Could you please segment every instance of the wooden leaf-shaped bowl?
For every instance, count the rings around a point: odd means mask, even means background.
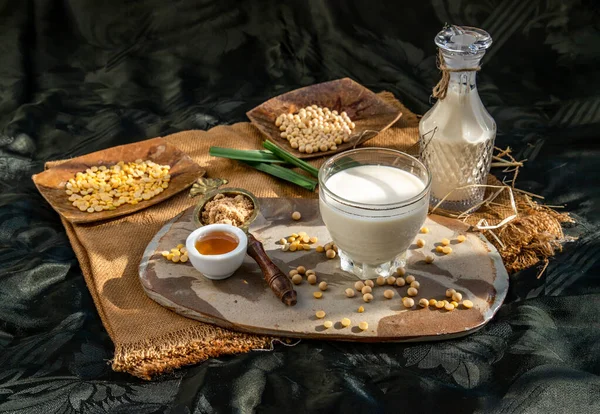
[[[317,84],[292,91],[273,98],[248,112],[247,116],[258,129],[275,144],[299,158],[311,158],[331,155],[346,150],[363,143],[372,138],[395,123],[402,115],[400,110],[363,86],[348,78]],[[360,138],[359,140],[353,139],[349,142],[338,145],[336,150],[306,154],[292,148],[287,141],[280,136],[281,131],[275,124],[276,118],[282,113],[296,113],[302,108],[313,104],[341,112],[345,110],[356,126],[351,136]]]
[[[58,213],[71,223],[88,223],[112,218],[129,214],[156,204],[169,198],[192,185],[198,177],[204,175],[205,171],[186,154],[175,147],[162,138],[155,138],[146,141],[114,147],[74,158],[62,163],[32,177],[33,181],[42,195]],[[84,171],[88,168],[101,165],[112,166],[120,161],[132,162],[138,159],[150,160],[162,165],[170,165],[171,180],[167,189],[149,200],[140,202],[136,205],[124,204],[116,209],[92,213],[84,212],[73,206],[65,192],[65,187],[68,180],[74,177],[76,173]]]

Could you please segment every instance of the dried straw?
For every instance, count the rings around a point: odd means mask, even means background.
[[[514,187],[520,168],[526,160],[517,161],[511,154],[511,148],[502,149],[495,147],[498,152],[493,158],[499,163],[508,164],[515,169],[503,171],[514,174],[509,185],[505,182],[501,182],[492,175],[488,176],[488,184],[465,186],[457,190],[473,187],[486,187],[486,192],[483,201],[466,211],[453,214],[444,213],[470,224],[472,231],[482,231],[498,250],[509,273],[514,273],[532,266],[542,263],[542,267],[538,274],[538,279],[549,264],[549,258],[561,251],[563,242],[573,239],[564,236],[562,223],[571,223],[575,221],[566,213],[559,213],[550,206],[540,205],[533,198],[544,199],[540,196]],[[438,211],[440,204],[453,192],[449,192],[430,212]]]

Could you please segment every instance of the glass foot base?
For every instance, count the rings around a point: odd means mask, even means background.
[[[376,265],[372,265],[354,262],[346,253],[339,249],[338,254],[340,258],[341,265],[341,269],[354,275],[363,280],[376,278],[379,276],[387,277],[395,274],[397,267],[404,267],[406,263],[406,253],[399,255],[391,261]]]
[[[480,203],[483,199],[484,191],[483,187],[474,198],[469,199],[454,201],[450,201],[446,200],[440,204],[437,208],[435,212],[437,214],[458,214],[466,212],[467,213],[472,213],[475,206]],[[432,195],[430,199],[430,207],[432,208],[438,205],[440,199],[438,199]]]

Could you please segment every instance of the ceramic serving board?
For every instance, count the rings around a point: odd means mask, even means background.
[[[430,233],[418,235],[428,243],[422,249],[412,244],[407,255],[407,269],[421,284],[415,303],[421,297],[445,299],[446,288],[454,288],[475,304],[472,309],[460,308],[451,312],[417,306],[406,310],[400,299],[406,295],[407,287],[375,286],[373,290],[374,301],[366,304],[359,293],[353,298],[346,297],[344,290],[353,286],[358,278],[341,270],[338,258],[327,260],[324,254],[314,251],[282,252],[278,240],[295,232],[304,231],[319,238],[319,245],[330,241],[328,233],[319,216],[317,200],[269,198],[260,200],[260,214],[249,230],[263,243],[268,256],[286,273],[300,265],[316,271],[319,281],[326,281],[329,286],[321,299],[314,299],[313,294],[319,288],[304,281],[295,287],[298,294],[298,305],[289,307],[280,302],[265,283],[258,267],[248,256],[240,269],[231,277],[222,281],[212,281],[202,276],[188,263],[173,263],[162,257],[161,252],[184,242],[188,234],[195,229],[192,215],[193,209],[189,209],[166,224],[148,245],[139,268],[140,281],[148,296],[160,304],[186,317],[241,331],[290,337],[375,342],[443,339],[467,334],[481,327],[491,319],[505,298],[508,287],[508,276],[497,251],[482,235],[466,232],[467,226],[459,221],[435,215],[429,216],[425,225],[430,229]],[[452,240],[453,253],[449,255],[435,253],[435,246],[443,237]],[[384,299],[383,291],[390,288],[397,291],[393,299]],[[296,210],[302,212],[302,220],[293,222],[289,213]],[[314,314],[318,309],[326,312],[325,319],[317,319]],[[455,239],[458,234],[468,235],[465,242],[457,243]],[[357,325],[365,320],[370,328],[362,332]],[[352,324],[344,329],[340,322],[344,318],[349,318]],[[328,319],[334,323],[333,328],[325,329],[322,323]],[[431,265],[424,262],[425,255],[432,255],[435,259]],[[365,309],[364,313],[356,312],[361,304]]]

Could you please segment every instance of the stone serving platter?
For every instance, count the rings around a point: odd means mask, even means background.
[[[260,131],[276,145],[298,157],[306,159],[327,156],[350,149],[367,141],[394,124],[402,115],[401,111],[396,107],[368,89],[349,78],[335,80],[317,84],[298,89],[273,98],[247,112],[248,118]],[[352,133],[352,138],[349,142],[338,145],[336,149],[323,152],[303,153],[291,147],[288,142],[281,137],[279,128],[275,124],[276,118],[283,113],[296,113],[302,108],[313,104],[341,112],[345,110],[356,126]]]
[[[462,336],[481,328],[493,317],[505,298],[508,287],[508,276],[497,251],[481,234],[467,233],[468,226],[457,220],[434,215],[428,217],[425,225],[430,228],[430,233],[418,235],[428,243],[422,249],[413,244],[409,249],[406,268],[421,284],[416,301],[422,297],[444,299],[446,288],[453,288],[463,293],[463,298],[473,300],[473,309],[460,308],[451,312],[430,308],[404,308],[400,299],[406,295],[407,287],[375,286],[373,290],[374,301],[365,304],[360,294],[348,299],[343,291],[359,279],[341,270],[338,258],[329,260],[315,250],[298,252],[282,252],[278,240],[295,232],[304,231],[319,238],[319,245],[331,241],[318,212],[318,200],[265,198],[260,201],[260,214],[249,229],[264,245],[266,252],[284,273],[300,265],[316,271],[319,281],[326,281],[329,286],[321,299],[314,299],[313,294],[319,288],[304,281],[295,287],[298,294],[298,305],[289,307],[280,302],[266,284],[257,264],[248,256],[240,269],[228,279],[221,281],[208,280],[188,263],[173,263],[162,257],[161,251],[168,250],[185,241],[190,232],[195,230],[191,208],[177,216],[161,229],[147,247],[139,268],[140,282],[147,295],[160,304],[184,316],[239,331],[288,337],[373,342],[431,340]],[[443,238],[452,239],[453,254],[443,255],[435,252],[436,243]],[[295,222],[290,219],[290,211],[302,212],[302,220]],[[383,291],[390,288],[397,292],[393,299],[384,299]],[[369,328],[363,332],[357,327],[360,321],[368,321]],[[348,317],[353,323],[344,329],[339,321]],[[460,234],[467,234],[467,240],[459,244],[454,239]],[[324,310],[327,316],[321,320],[315,317],[316,310]],[[425,255],[432,255],[435,259],[431,265],[424,262]],[[334,327],[327,329],[322,325],[325,320],[333,321]],[[365,309],[364,313],[356,312],[361,304]]]

